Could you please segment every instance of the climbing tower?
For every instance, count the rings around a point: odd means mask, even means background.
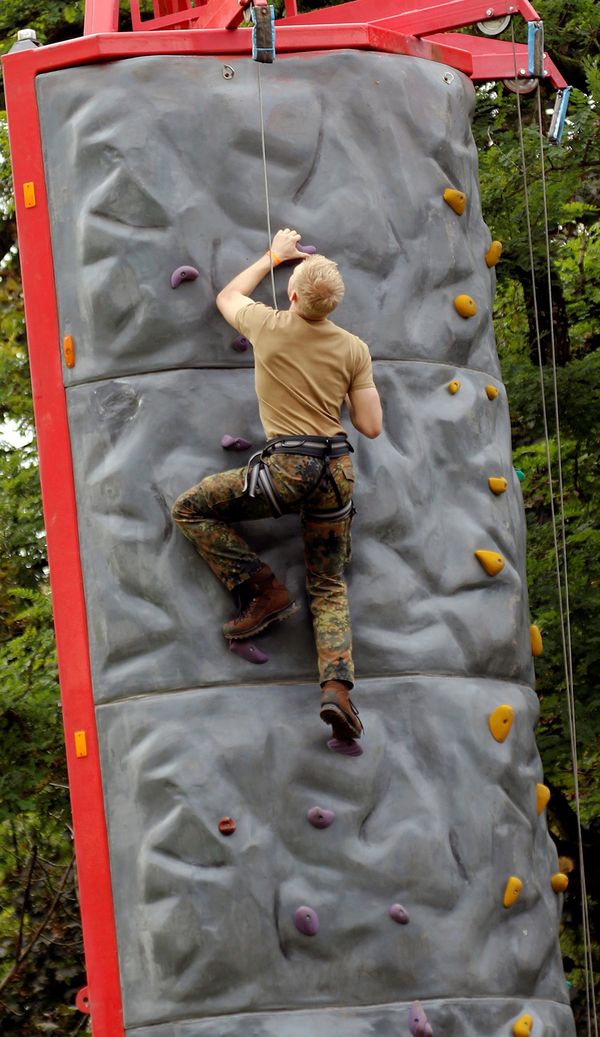
[[[557,945],[562,883],[545,819],[547,792],[533,735],[538,714],[532,658],[541,648],[527,608],[523,503],[512,465],[508,405],[495,350],[492,305],[500,247],[482,220],[472,128],[473,80],[509,78],[517,90],[547,78],[559,91],[553,133],[564,119],[566,85],[544,51],[541,22],[526,0],[494,5],[495,19],[517,14],[530,24],[528,46],[451,31],[491,16],[479,2],[405,9],[400,0],[359,0],[307,16],[288,3],[288,17],[274,25],[263,2],[246,12],[226,1],[157,0],[150,18],[132,1],[132,31],[119,33],[117,2],[90,4],[83,38],[40,49],[26,32],[4,64],[29,338],[89,979],[78,1005],[92,1013],[94,1037],[368,1037],[511,1037],[571,1037],[575,1033]],[[251,360],[214,308],[216,290],[267,247],[265,177],[272,226],[292,226],[341,265],[348,291],[335,319],[369,342],[385,413],[385,433],[373,444],[353,435],[358,481],[354,556],[349,578],[361,714],[366,728],[362,756],[331,753],[318,713],[317,674],[307,609],[256,645],[269,657],[261,667],[227,650],[219,629],[232,603],[170,521],[169,506],[181,491],[208,473],[245,461],[221,445],[261,444]],[[249,526],[250,540],[301,599],[304,576],[295,517]],[[286,273],[276,271],[276,300],[285,303]],[[273,302],[266,282],[256,296]]]

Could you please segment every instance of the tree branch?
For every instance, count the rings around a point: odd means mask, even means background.
[[[55,895],[47,912],[42,921],[34,932],[29,942],[23,950],[19,958],[13,967],[0,983],[0,994],[13,979],[24,961],[30,954],[55,912],[57,908],[68,879],[72,872],[74,863],[73,858],[65,871]]]

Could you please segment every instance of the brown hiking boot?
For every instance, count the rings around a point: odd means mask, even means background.
[[[265,565],[238,587],[241,601],[238,615],[233,619],[226,622],[222,627],[225,637],[229,639],[245,639],[257,634],[275,620],[281,620],[293,614],[297,609],[295,602],[291,599],[285,586],[277,580],[269,566]]]
[[[324,722],[331,725],[334,738],[347,741],[360,738],[364,729],[357,710],[349,696],[349,690],[345,683],[334,678],[325,682],[322,687],[322,698],[320,716]]]

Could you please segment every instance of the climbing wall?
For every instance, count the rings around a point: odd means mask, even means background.
[[[317,671],[306,604],[290,622],[256,642],[270,657],[261,668],[228,651],[219,630],[232,601],[170,522],[169,507],[179,493],[208,473],[245,462],[220,446],[225,433],[261,444],[250,354],[232,350],[233,333],[214,310],[215,291],[266,248],[256,64],[236,58],[230,79],[219,59],[169,56],[130,59],[46,73],[37,80],[50,206],[61,336],[72,335],[76,364],[64,370],[73,451],[93,679],[108,824],[126,1033],[131,1037],[318,1037],[417,1034],[450,1037],[504,1037],[570,1037],[574,1032],[556,939],[562,898],[550,886],[558,865],[544,817],[525,574],[525,532],[519,484],[512,468],[508,408],[495,351],[491,314],[495,275],[484,259],[492,240],[479,206],[476,153],[469,126],[475,95],[468,79],[438,63],[374,53],[341,52],[282,59],[262,71],[273,226],[291,226],[341,264],[348,291],[336,319],[369,342],[385,411],[385,432],[375,443],[352,434],[358,478],[350,591],[359,679],[355,696],[366,726],[362,757],[331,753],[318,713]],[[302,550],[294,517],[246,526],[251,541],[303,602]],[[172,271],[185,264],[198,268],[198,279],[171,288]],[[279,302],[285,304],[286,269],[276,271]]]

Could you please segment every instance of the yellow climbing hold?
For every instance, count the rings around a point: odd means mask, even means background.
[[[541,783],[536,784],[536,802],[538,815],[541,814],[547,805],[550,799],[550,791],[548,787]]]
[[[477,312],[477,306],[474,300],[469,296],[465,294],[460,294],[454,298],[454,306],[458,313],[465,319],[475,316]]]
[[[533,624],[530,627],[530,632],[531,652],[532,656],[537,657],[541,656],[543,649],[543,641],[540,629],[537,625]]]
[[[474,553],[480,563],[489,576],[495,576],[504,568],[505,562],[502,556],[498,552],[481,549],[474,552]]]
[[[452,380],[447,387],[449,392],[453,395],[457,393],[460,387],[461,383],[459,380]]]
[[[462,192],[452,188],[446,188],[443,194],[444,201],[459,215],[463,214],[465,210],[467,200],[466,195]]]
[[[512,726],[514,717],[514,712],[511,706],[506,704],[502,704],[495,709],[490,716],[488,721],[490,730],[495,740],[499,742],[503,742],[507,738]]]
[[[516,1020],[513,1026],[513,1033],[514,1037],[529,1037],[532,1031],[534,1021],[532,1016],[530,1014],[526,1013]]]
[[[485,262],[490,269],[496,265],[501,257],[503,249],[502,243],[494,239],[485,255]]]
[[[508,880],[505,889],[503,900],[503,904],[505,908],[509,908],[517,901],[521,893],[523,885],[522,881],[518,877],[512,876]]]
[[[485,386],[485,391],[487,396],[489,400],[493,400],[497,398],[499,391],[494,385],[489,384]]]
[[[508,483],[505,477],[489,477],[487,482],[492,493],[499,495],[505,492],[508,487]]]
[[[557,894],[565,892],[569,884],[569,880],[568,876],[561,872],[557,872],[551,878],[551,884],[553,891]]]

